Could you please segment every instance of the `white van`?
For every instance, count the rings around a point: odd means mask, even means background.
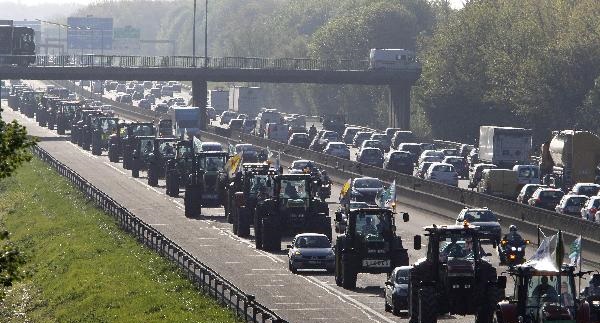
[[[517,172],[518,181],[519,185],[532,184],[541,184],[540,177],[540,171],[539,166],[535,165],[515,165],[512,170]]]
[[[404,69],[418,67],[420,66],[416,60],[415,54],[413,51],[402,49],[370,49],[369,65],[369,69],[373,70],[378,69]]]

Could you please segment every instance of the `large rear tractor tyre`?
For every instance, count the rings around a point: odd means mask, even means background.
[[[251,215],[249,209],[245,207],[240,207],[237,211],[237,235],[241,237],[248,237],[250,234],[250,219]]]
[[[335,249],[335,269],[334,273],[335,281],[337,286],[341,287],[343,282],[342,262],[341,260],[342,256],[341,251],[341,240],[338,238],[336,242]]]
[[[57,125],[57,134],[61,135],[65,135],[66,132],[65,127],[63,124],[63,122],[59,122]]]
[[[93,155],[100,156],[102,153],[101,139],[99,135],[95,134],[92,137],[92,143],[91,152]]]
[[[419,323],[437,323],[437,303],[435,291],[434,287],[422,287],[418,293],[418,309]]]
[[[171,170],[172,171],[168,171],[166,176],[167,178],[167,195],[171,197],[178,197],[179,195],[179,177],[178,177],[176,172]]]
[[[133,178],[139,178],[140,175],[140,171],[138,167],[137,162],[132,162],[131,173]]]
[[[495,309],[500,297],[499,294],[499,289],[495,286],[488,286],[484,293],[484,300],[476,314],[475,323],[492,323],[494,315],[494,309]]]
[[[263,250],[271,252],[277,252],[281,250],[281,232],[279,227],[279,223],[278,219],[272,216],[264,217],[262,223],[262,230]]]
[[[111,144],[109,147],[108,153],[109,159],[110,162],[117,163],[119,162],[119,158],[117,152],[117,147],[115,144]]]
[[[342,259],[342,286],[344,289],[351,290],[356,288],[357,274],[358,274],[353,262],[349,259]]]
[[[157,187],[158,185],[158,168],[156,164],[155,163],[151,163],[148,170],[147,175],[147,184],[152,187]]]
[[[200,198],[202,190],[200,186],[196,185],[188,185],[185,192],[184,199],[185,216],[190,218],[199,217],[201,214],[201,209]]]
[[[255,245],[256,249],[263,249],[262,230],[262,216],[255,216],[254,227]]]

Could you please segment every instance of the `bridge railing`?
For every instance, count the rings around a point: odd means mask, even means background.
[[[36,56],[28,55],[0,55],[0,65],[13,65],[26,66],[31,65],[47,67],[110,67],[133,68],[197,68],[220,69],[249,69],[272,70],[353,71],[362,71],[369,70],[369,60],[332,59],[290,58],[231,57],[202,57],[180,56],[136,56],[114,55],[91,55],[40,55]],[[405,66],[407,70],[420,69],[419,63],[406,63],[401,69]]]

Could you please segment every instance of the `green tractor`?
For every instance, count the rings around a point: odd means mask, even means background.
[[[178,197],[181,186],[186,182],[189,169],[192,169],[194,150],[192,141],[186,140],[181,140],[176,145],[174,158],[167,159],[165,165],[166,194],[171,197]]]
[[[66,132],[66,130],[70,130],[77,111],[82,109],[82,105],[81,102],[75,101],[60,101],[58,107],[56,114],[56,127],[58,135],[64,135]]]
[[[395,214],[393,210],[387,208],[371,207],[363,207],[354,209],[344,208],[336,212],[336,223],[344,221],[344,232],[336,237],[335,248],[336,263],[335,268],[335,280],[337,285],[347,289],[356,289],[357,274],[362,273],[379,274],[383,273],[390,274],[397,266],[405,266],[409,264],[408,252],[403,246],[401,237],[396,235]],[[403,221],[406,222],[410,219],[408,213],[403,213]]]
[[[115,117],[110,117],[102,115],[98,116],[93,116],[91,119],[91,130],[92,134],[91,143],[91,150],[92,154],[97,156],[101,155],[103,150],[108,151],[109,143],[109,139],[111,135],[116,133],[118,128],[119,119]]]
[[[128,170],[131,169],[131,163],[133,155],[133,151],[136,146],[135,138],[139,136],[155,136],[155,128],[153,123],[149,122],[134,122],[128,123],[119,124],[116,133],[110,136],[109,143],[109,160],[112,162],[118,162],[122,156],[123,160],[123,168]]]
[[[233,233],[241,237],[248,237],[250,234],[250,224],[254,222],[255,213],[258,202],[273,196],[273,187],[267,187],[267,182],[273,182],[275,176],[278,175],[278,170],[265,163],[244,163],[240,172],[236,173],[232,181],[226,188],[225,214],[229,222],[233,224]]]
[[[316,198],[314,192],[317,188],[312,186],[311,176],[306,174],[286,174],[277,176],[266,182],[266,187],[273,190],[272,195],[263,200],[259,200],[257,204],[254,219],[255,244],[257,249],[269,251],[281,251],[281,241],[283,235],[290,236],[297,233],[310,232],[325,234],[331,241],[332,231],[328,205]]]
[[[139,171],[147,171],[147,180],[149,185],[154,187],[158,186],[158,179],[164,177],[165,165],[166,160],[175,157],[175,148],[179,139],[173,137],[171,138],[158,138],[150,136],[139,136],[134,140],[135,144],[135,148],[133,154],[133,158],[131,166],[132,177],[139,178]]]
[[[201,208],[206,206],[211,207],[216,207],[221,206],[221,202],[224,194],[222,179],[225,165],[229,156],[227,152],[213,151],[208,151],[204,152],[196,152],[192,158],[191,168],[187,170],[187,176],[185,184],[184,204],[186,217],[195,217],[201,215]]]
[[[506,283],[505,277],[499,279],[495,269],[485,257],[492,256],[482,250],[481,243],[483,235],[478,226],[465,225],[454,225],[430,226],[425,228],[426,235],[429,239],[426,258],[421,259],[414,264],[409,273],[409,305],[410,323],[436,323],[438,315],[449,313],[455,315],[476,315],[475,323],[491,323],[494,309],[497,303],[503,296]],[[417,250],[421,248],[421,236],[416,236],[414,243]]]

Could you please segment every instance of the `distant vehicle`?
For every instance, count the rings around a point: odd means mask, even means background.
[[[237,115],[238,114],[232,111],[225,111],[221,114],[220,119],[220,124],[223,125],[228,125],[231,119],[235,118]]]
[[[339,134],[343,133],[345,129],[345,119],[343,115],[337,114],[327,114],[322,117],[322,119],[323,129],[335,132]],[[335,140],[339,142],[339,138]]]
[[[466,161],[463,157],[455,156],[446,156],[442,161],[443,163],[447,163],[453,165],[459,176],[460,177],[465,179],[468,178],[468,167]]]
[[[266,131],[265,138],[272,140],[277,141],[284,143],[287,143],[289,134],[289,126],[286,124],[271,123],[267,123],[266,126]]]
[[[127,104],[131,104],[133,103],[132,96],[129,94],[125,94],[121,96],[119,102],[122,103]]]
[[[243,119],[242,132],[244,133],[251,134],[254,130],[256,126],[257,120],[253,118],[245,118],[247,119]]]
[[[465,208],[459,213],[456,222],[457,225],[463,225],[464,221],[466,221],[472,225],[478,226],[482,238],[491,242],[495,242],[498,246],[502,236],[502,232],[498,217],[490,210],[486,208]]]
[[[382,154],[386,152],[385,151],[382,143],[378,140],[373,140],[369,139],[363,141],[357,153],[358,156],[364,148],[375,148],[379,149],[382,153]]]
[[[148,100],[144,99],[141,99],[138,103],[138,107],[143,109],[147,109],[150,110],[151,108],[151,104]]]
[[[538,188],[532,195],[528,202],[528,205],[554,211],[556,206],[560,201],[565,194],[560,189],[548,188]]]
[[[521,164],[528,164],[532,149],[532,130],[530,129],[508,127],[486,126],[480,126],[479,149],[479,160],[486,163],[494,164],[501,168],[507,168],[511,169],[514,165]]]
[[[282,118],[280,113],[275,110],[266,110],[258,114],[256,126],[254,133],[257,136],[261,137],[265,137],[266,131],[266,127],[267,123],[279,123]]]
[[[423,162],[423,163],[419,165],[417,169],[415,171],[414,176],[424,179],[426,174],[428,170],[434,162]]]
[[[584,195],[567,194],[563,196],[555,208],[555,211],[562,214],[576,216],[581,216],[581,211],[588,199],[588,196]]]
[[[150,89],[150,94],[152,94],[155,98],[160,99],[162,96],[162,92],[161,88],[155,87]]]
[[[290,137],[288,141],[289,146],[290,145],[295,146],[303,148],[308,149],[308,148],[310,144],[310,140],[309,136],[305,133],[293,133]]]
[[[454,168],[451,164],[447,164],[436,162],[431,165],[427,171],[425,178],[429,180],[453,186],[458,186],[458,175]]]
[[[528,204],[528,202],[531,197],[536,190],[541,187],[545,188],[547,186],[540,184],[525,184],[521,189],[518,196],[517,197],[517,202],[519,203]]]
[[[387,135],[380,133],[373,133],[370,138],[370,140],[376,140],[381,142],[381,145],[384,151],[384,152],[388,152],[390,150],[391,142],[388,138]]]
[[[188,137],[196,135],[199,132],[200,128],[201,109],[197,107],[174,107],[170,109],[170,113],[173,124],[175,136],[180,137],[187,135]]]
[[[597,211],[600,209],[600,196],[593,196],[588,199],[583,207],[582,206],[581,213],[581,217],[586,220],[598,223],[600,223],[600,212]]]
[[[350,151],[346,144],[342,142],[329,142],[326,147],[323,151],[323,153],[345,159],[350,159]]]
[[[265,97],[264,90],[259,87],[245,87],[235,86],[229,88],[228,106],[228,110],[240,113],[244,113],[252,115],[257,115],[261,107],[265,106]],[[273,120],[260,123],[264,126],[268,122],[273,122]],[[275,121],[280,122],[279,118]]]
[[[327,236],[323,234],[311,233],[303,233],[295,236],[291,244],[287,245],[288,251],[288,258],[289,270],[293,273],[297,273],[299,269],[324,269],[329,273],[333,273],[335,269],[335,255],[330,242]]]
[[[519,185],[532,184],[541,184],[540,177],[540,171],[539,166],[535,165],[515,165],[512,169],[517,172],[517,176]]]
[[[215,109],[217,113],[221,113],[229,109],[229,90],[217,89],[213,90],[208,90],[208,104]]]
[[[167,104],[163,103],[160,103],[155,106],[154,111],[158,114],[165,114],[169,112],[169,108]]]
[[[417,164],[421,164],[424,158],[427,157],[435,157],[440,163],[445,157],[445,156],[443,152],[434,150],[424,150],[419,157]]]
[[[231,119],[229,122],[228,127],[230,130],[237,131],[241,131],[243,126],[243,120],[245,119],[239,119],[235,118],[237,119]]]
[[[296,160],[292,162],[292,163],[288,168],[288,173],[293,174],[303,174],[305,170],[305,169],[309,169],[311,172],[316,170],[318,169],[315,162],[310,160]]]
[[[491,164],[480,163],[480,164],[473,165],[475,166],[469,171],[469,188],[473,188],[477,187],[478,184],[482,177],[482,174],[483,170],[488,169],[494,169],[499,167],[495,166],[497,165]]]
[[[358,148],[361,146],[363,141],[368,140],[371,136],[372,132],[368,131],[361,131],[357,132],[354,138],[352,143],[353,147]]]
[[[164,96],[168,96],[172,97],[173,95],[173,88],[170,86],[162,86],[161,91],[161,95]]]
[[[581,195],[585,195],[589,197],[591,197],[597,195],[600,190],[600,186],[599,184],[591,183],[577,183],[570,191],[574,194]]]
[[[398,69],[419,68],[420,66],[416,59],[414,52],[406,49],[371,49],[369,57],[369,69],[373,70],[388,69]]]
[[[415,142],[415,138],[414,134],[410,131],[398,131],[394,132],[391,138],[391,142],[390,142],[392,149],[402,150],[399,148],[401,144],[407,143],[411,143]]]
[[[383,152],[378,148],[362,148],[355,161],[362,163],[373,166],[383,168]]]
[[[411,153],[413,159],[413,163],[417,163],[422,151],[421,146],[420,144],[416,143],[403,143],[398,146],[397,150],[403,151],[407,151]]]
[[[516,171],[505,169],[486,169],[482,171],[481,179],[477,185],[476,190],[481,193],[513,200],[518,195],[519,189],[519,185]]]
[[[383,168],[394,171],[409,175],[413,174],[414,167],[412,153],[405,151],[391,151],[385,155],[384,161]]]
[[[343,133],[342,137],[342,141],[346,144],[351,145],[353,142],[354,137],[356,134],[358,132],[362,130],[362,128],[358,127],[346,127]]]
[[[219,152],[223,151],[223,148],[221,144],[217,142],[204,142],[201,144],[200,151],[204,152],[213,151]]]
[[[117,84],[116,89],[115,87],[115,92],[120,93],[126,93],[127,89],[126,85],[124,84]]]
[[[384,188],[383,182],[377,178],[367,177],[362,177],[360,178],[356,178],[351,181],[350,201],[360,202],[364,202],[370,205],[375,205],[375,199],[378,193],[382,191]]]

